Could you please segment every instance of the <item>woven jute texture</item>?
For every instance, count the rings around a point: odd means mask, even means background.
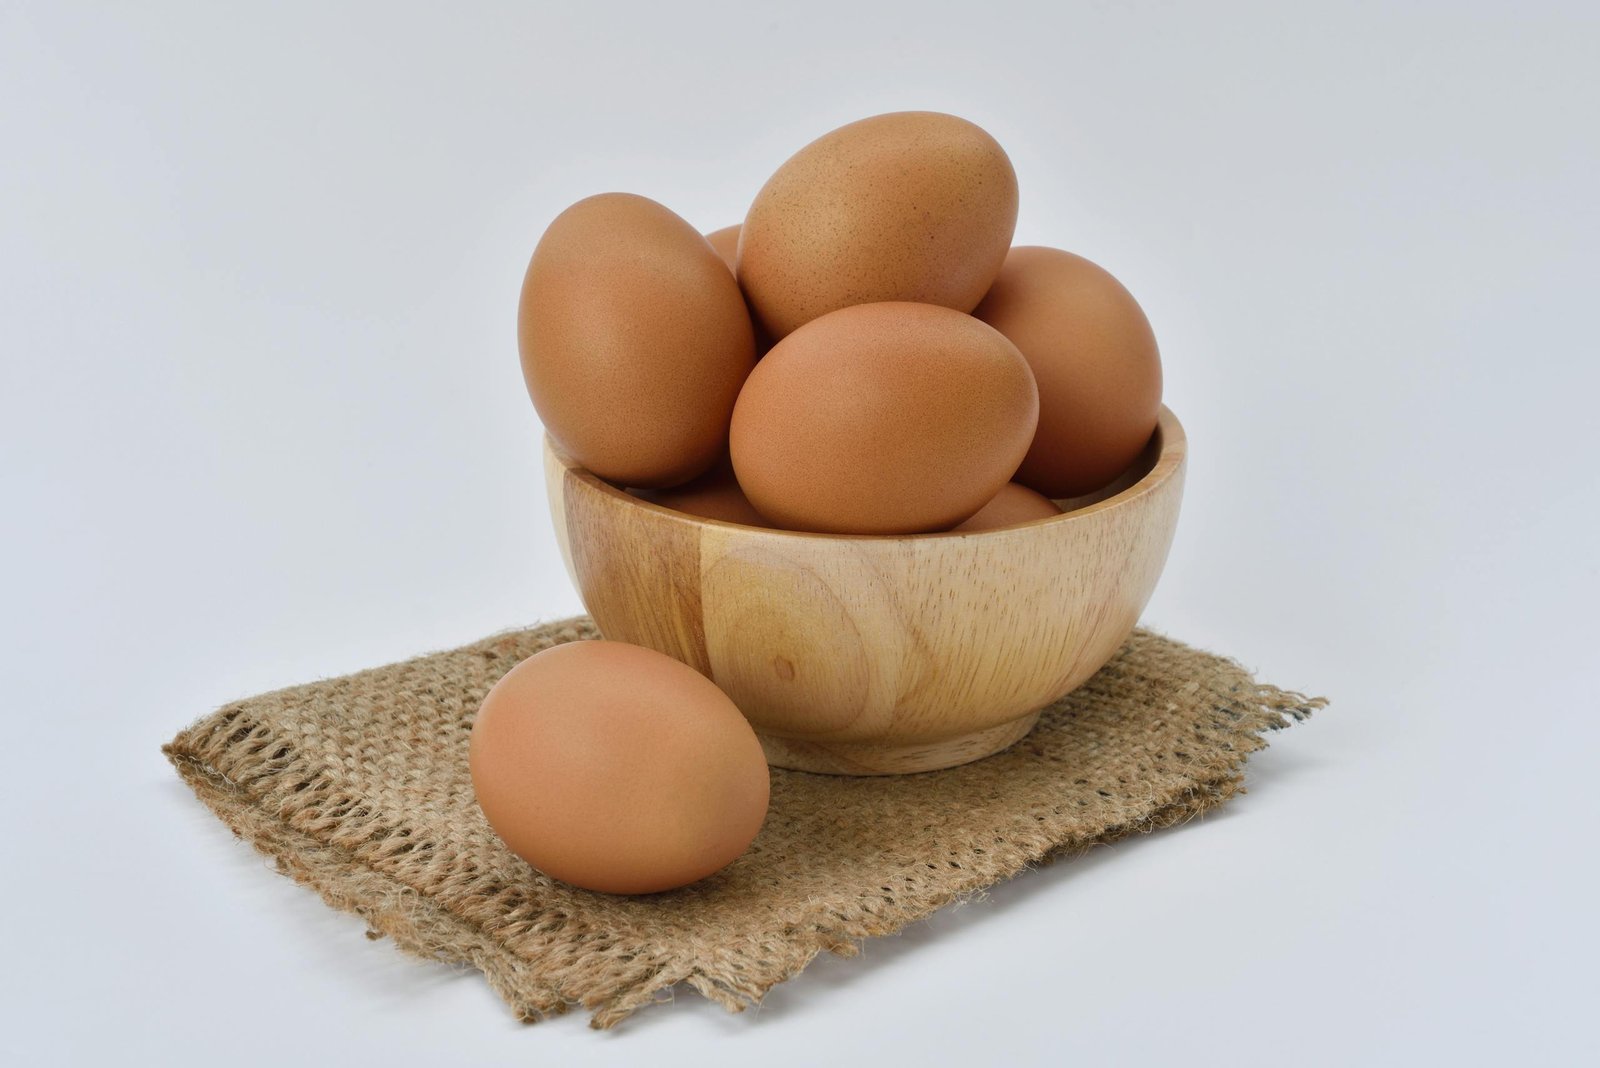
[[[585,617],[496,636],[466,647],[233,703],[196,723],[163,748],[185,780],[233,831],[276,860],[278,868],[414,955],[475,966],[520,1017],[532,1020],[582,1004],[596,1027],[610,1027],[681,982],[734,1011],[753,1003],[824,950],[851,956],[862,938],[890,933],[1036,863],[1198,816],[1239,791],[1245,757],[1265,745],[1262,733],[1304,717],[1324,702],[1257,683],[1237,664],[1142,630],[1085,686],[1048,709],[1031,735],[999,755],[948,771],[894,777],[852,778],[773,770],[770,815],[750,850],[720,874],[678,891],[632,899],[592,893],[552,882],[506,851],[475,806],[467,765],[468,735],[476,709],[489,687],[516,662],[553,644],[598,636]]]

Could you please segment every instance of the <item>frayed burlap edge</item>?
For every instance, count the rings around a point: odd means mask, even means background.
[[[781,944],[762,942],[760,955],[743,958],[737,968],[673,967],[647,961],[627,975],[572,966],[552,967],[516,955],[470,921],[443,908],[411,887],[372,868],[351,851],[293,827],[201,758],[193,733],[201,724],[179,734],[162,750],[195,793],[234,833],[274,860],[279,872],[316,891],[330,907],[360,916],[368,925],[368,938],[389,937],[402,951],[426,960],[476,967],[521,1020],[532,1022],[579,1005],[592,1012],[590,1026],[606,1030],[683,983],[734,1013],[758,1003],[769,989],[797,974],[824,950],[845,957],[857,955],[863,939],[890,934],[1037,864],[1080,854],[1095,846],[1189,821],[1242,792],[1246,757],[1266,747],[1265,733],[1305,719],[1327,700],[1260,684],[1233,696],[1235,739],[1230,762],[1207,769],[1213,774],[1167,797],[1156,796],[1141,817],[1109,826],[1093,836],[1050,839],[1047,832],[1015,856],[968,863],[962,877],[936,896],[889,911],[831,911],[828,922],[785,930]],[[560,641],[592,636],[587,620],[563,620],[538,629]],[[262,744],[279,746],[278,769],[286,772],[297,758],[289,745],[264,734]],[[1224,662],[1249,677],[1234,660]]]

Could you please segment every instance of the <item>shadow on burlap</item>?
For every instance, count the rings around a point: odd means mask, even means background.
[[[496,636],[459,649],[260,696],[226,706],[181,733],[163,749],[199,797],[232,829],[336,908],[356,913],[409,953],[477,967],[520,1018],[532,1020],[582,1004],[597,1027],[610,1027],[680,982],[737,1012],[826,950],[851,956],[864,937],[887,934],[1045,859],[1193,818],[1239,791],[1246,756],[1266,745],[1262,733],[1305,717],[1325,702],[1256,683],[1239,665],[1142,630],[1086,685],[1048,709],[1031,735],[999,755],[948,771],[898,777],[847,778],[774,770],[768,821],[748,852],[724,871],[689,888],[636,899],[599,895],[551,881],[505,850],[474,803],[467,765],[468,731],[488,687],[515,663],[550,645],[598,636],[585,617]]]

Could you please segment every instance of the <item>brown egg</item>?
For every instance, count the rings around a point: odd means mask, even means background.
[[[594,474],[623,484],[654,487],[681,484],[707,470],[725,448],[728,420],[742,382],[755,362],[753,334],[748,312],[734,278],[708,242],[686,222],[656,202],[631,194],[609,193],[582,200],[559,215],[540,240],[526,273],[519,310],[519,344],[528,391],[548,432],[565,451]]]
[[[1161,404],[1162,375],[1157,345],[1148,320],[1134,298],[1113,276],[1087,259],[1054,248],[1019,246],[1010,252],[995,284],[974,313],[1013,341],[1032,366],[1041,399],[1037,434],[1015,479],[1053,499],[1088,494],[1118,477],[1138,456],[1154,432]]]
[[[1001,334],[966,314],[928,304],[880,303],[848,307],[814,320],[777,344],[751,374],[734,410],[730,442],[737,479],[756,509],[776,526],[789,530],[865,534],[893,534],[944,530],[974,515],[1010,479],[1034,435],[1038,396],[1025,360]]]
[[[952,528],[956,531],[972,532],[1010,527],[1062,514],[1062,510],[1048,498],[1016,482],[1009,482],[972,517]]]
[[[735,263],[737,244],[742,227],[736,224],[708,233],[706,238],[731,271],[735,271]],[[751,312],[755,339],[755,349],[758,360],[770,350],[772,342],[764,329]]]
[[[741,226],[736,224],[705,234],[706,238],[718,255],[727,265],[730,271],[736,270],[736,253]]]
[[[644,500],[694,516],[764,528],[771,526],[751,504],[736,480],[731,464],[726,460],[704,475],[682,486],[664,490],[630,489],[629,493]]]
[[[836,309],[871,302],[914,300],[970,312],[989,288],[1002,264],[1014,230],[1018,206],[1016,176],[1007,155],[989,134],[966,120],[930,111],[879,115],[834,130],[799,151],[777,170],[758,194],[745,219],[738,250],[737,276],[758,318],[774,339],[780,339],[802,324]]]
[[[1057,503],[1065,513],[1088,507],[1115,496],[1136,485],[1150,470],[1155,456],[1149,456],[1150,463],[1141,463],[1138,459],[1114,479],[1090,493],[1070,498],[1059,499]],[[1141,455],[1150,450],[1149,444]]]
[[[763,822],[769,798],[769,771],[753,729],[722,691],[695,670],[654,650],[611,641],[580,641],[551,647],[516,665],[486,695],[472,730],[468,762],[477,800],[491,827],[513,852],[550,877],[587,889],[620,894],[649,893],[685,885],[718,871],[744,852]]]

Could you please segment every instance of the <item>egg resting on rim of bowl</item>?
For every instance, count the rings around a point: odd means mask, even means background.
[[[1038,411],[1037,391],[1025,360],[999,332],[964,313],[933,305],[893,302],[846,307],[810,322],[774,346],[753,371],[735,407],[729,442],[737,479],[755,509],[780,529],[847,534],[902,534],[945,530],[977,513],[1009,481],[1033,437]]]
[[[608,193],[581,200],[561,213],[540,239],[525,276],[518,316],[519,348],[528,391],[547,430],[568,454],[599,476],[629,486],[662,487],[684,483],[707,470],[725,450],[731,409],[755,359],[753,330],[743,296],[730,272],[707,240],[688,223],[658,203],[632,194]]]
[[[1081,256],[1048,247],[1020,246],[1010,251],[993,287],[973,313],[1015,342],[1035,374],[1041,400],[1037,434],[1014,479],[1053,499],[1077,497],[1103,488],[1128,469],[1149,441],[1159,418],[1163,376],[1155,337],[1146,316],[1130,292],[1107,271]]]

